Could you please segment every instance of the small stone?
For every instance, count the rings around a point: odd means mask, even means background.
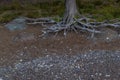
[[[94,75],[91,75],[91,77],[94,77]]]
[[[27,49],[27,47],[24,47],[24,49]]]
[[[46,57],[49,57],[51,55],[46,55]]]
[[[108,40],[111,38],[107,37],[105,38]]]
[[[101,74],[103,73],[99,73],[99,76],[103,75]]]
[[[22,56],[23,56],[23,53],[19,54]]]
[[[120,33],[118,36],[120,37]]]
[[[21,62],[24,60],[20,59],[20,63]]]
[[[48,51],[46,48],[45,51]]]
[[[95,75],[98,75],[98,73],[95,73]]]
[[[90,49],[89,51],[91,52],[93,50]]]
[[[60,75],[63,75],[61,72]]]
[[[105,74],[105,77],[109,77],[111,76],[107,74],[106,76]]]
[[[0,80],[3,80],[1,77]]]
[[[73,49],[68,49],[71,51]]]
[[[84,56],[85,57],[87,57],[86,53]]]

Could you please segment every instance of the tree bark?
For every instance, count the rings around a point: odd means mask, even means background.
[[[73,20],[75,16],[78,12],[76,4],[76,0],[65,0],[65,11],[63,19],[63,21],[66,25],[67,24],[73,21]]]

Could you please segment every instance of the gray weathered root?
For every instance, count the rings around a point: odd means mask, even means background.
[[[27,25],[28,24],[34,24],[32,25],[37,24],[42,24],[44,27],[44,24],[55,24],[56,22],[50,18],[35,18],[37,19],[30,18],[26,18]]]
[[[86,18],[82,18],[76,19],[74,18],[72,22],[65,24],[63,21],[59,22],[58,23],[53,20],[49,18],[43,18],[33,19],[27,18],[28,24],[41,24],[47,28],[44,28],[43,31],[43,36],[50,33],[54,33],[58,34],[57,33],[62,31],[64,32],[64,36],[66,36],[67,32],[71,30],[75,31],[77,33],[82,30],[85,31],[92,33],[92,38],[94,34],[97,33],[103,33],[97,29],[100,28],[109,27],[120,28],[120,20],[117,19],[108,21],[98,22],[92,19]],[[53,26],[49,26],[46,24],[54,24]]]
[[[95,33],[103,33],[97,29],[100,28],[109,27],[120,28],[120,24],[119,20],[116,20],[116,23],[115,21],[114,23],[115,20],[112,21],[113,20],[109,21],[97,22],[91,19],[85,18],[81,18],[79,19],[74,19],[74,21],[68,24],[64,24],[63,22],[56,23],[55,25],[48,27],[44,28],[43,33],[43,35],[51,33],[57,33],[61,31],[65,31],[64,32],[65,37],[67,33],[69,30],[72,30],[76,32],[77,34],[79,30],[80,32],[81,30],[91,32],[93,36]]]

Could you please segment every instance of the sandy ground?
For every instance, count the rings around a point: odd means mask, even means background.
[[[5,28],[2,26],[0,26],[0,74],[1,80],[49,80],[119,80],[120,76],[120,60],[119,56],[120,46],[120,39],[116,38],[108,40],[109,36],[105,37],[105,35],[99,36],[102,38],[98,39],[99,38],[90,39],[90,33],[85,32],[81,32],[77,34],[73,32],[69,32],[67,36],[65,38],[61,32],[58,36],[54,37],[53,33],[52,34],[45,38],[40,38],[42,27],[37,25],[31,26],[33,25],[28,25],[27,29],[20,31],[10,31]],[[67,74],[66,73],[66,77],[61,77],[58,71],[63,69],[64,68],[60,68],[56,63],[50,63],[49,67],[55,64],[55,68],[49,68],[37,69],[42,73],[35,72],[35,68],[27,67],[29,68],[22,68],[26,70],[20,71],[22,67],[19,67],[21,68],[15,70],[16,74],[13,74],[12,70],[14,70],[15,66],[20,64],[21,66],[25,67],[30,63],[29,65],[35,65],[34,63],[32,62],[37,60],[36,65],[38,65],[40,60],[40,64],[41,66],[44,61],[46,65],[46,60],[47,60],[49,64],[50,58],[54,61],[58,60],[61,65],[64,65],[65,61],[67,66],[69,65],[70,61],[72,60],[76,60],[77,56],[78,55],[80,55],[80,57],[77,57],[82,59],[81,56],[85,55],[87,52],[88,57],[94,58],[93,59],[93,64],[95,62],[96,65],[90,65],[90,68],[86,66],[84,66],[80,69],[87,67],[88,74],[86,71],[84,74],[84,70],[78,71],[75,75],[79,75],[78,76],[74,76],[73,72],[69,74]],[[99,73],[100,70],[107,70],[105,69],[109,68],[108,71],[111,74],[105,74],[104,71],[100,75],[103,74],[110,78],[95,76],[94,70],[91,68],[95,67],[95,72],[97,69]],[[77,62],[73,63],[74,67],[76,66],[74,65],[89,65],[90,61],[89,60],[92,62],[92,59],[88,59],[88,61],[86,56],[81,63]],[[71,65],[64,70],[68,69],[68,73],[72,70],[70,67],[73,64],[70,64]],[[43,76],[40,75],[43,75],[45,71],[49,70],[50,69],[49,73],[47,73]],[[62,78],[55,78],[55,74],[59,74],[57,76]],[[99,65],[99,61],[103,60],[103,65],[101,62]],[[28,77],[21,76],[18,76],[22,74],[23,74]],[[71,57],[72,58],[67,57],[66,59],[65,55],[67,55]],[[51,73],[51,70],[56,71],[56,72]],[[105,65],[105,64],[109,63],[110,62],[109,66]],[[106,58],[109,54],[110,52],[110,57]],[[46,58],[46,56],[52,56],[47,58],[49,59],[47,59]],[[105,66],[100,69],[100,65],[101,66]],[[97,55],[96,60],[94,55]],[[113,70],[113,72],[110,72],[109,70]],[[4,71],[4,69],[7,70],[8,68],[8,71]],[[33,78],[32,74],[35,74]],[[59,61],[62,60],[63,58],[63,62]],[[94,51],[99,51],[95,53]],[[65,75],[64,71],[62,73]],[[99,74],[96,73],[96,75],[99,75]],[[81,75],[81,78],[78,77]],[[66,62],[67,60],[68,58],[68,62]],[[85,61],[86,59],[88,62],[87,62]],[[117,75],[113,75],[114,73]],[[97,60],[98,62],[94,61]],[[4,76],[7,75],[8,77]],[[116,60],[113,59],[116,58]],[[34,73],[30,73],[30,72],[32,72]],[[92,77],[89,76],[92,75]],[[107,53],[106,55],[104,54]],[[29,72],[30,69],[31,71]],[[24,72],[22,73],[19,72]],[[93,76],[92,74],[93,71]],[[60,56],[60,60],[59,59]]]

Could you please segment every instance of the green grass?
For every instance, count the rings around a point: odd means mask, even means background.
[[[34,18],[40,17],[55,16],[60,15],[58,16],[63,16],[64,10],[64,1],[59,1],[43,3],[32,4],[28,3],[24,4],[20,4],[20,3],[14,0],[14,2],[12,4],[8,5],[0,5],[0,22],[7,22],[15,18],[20,16],[24,16]],[[120,18],[120,2],[115,2],[118,0],[77,0],[78,9],[81,14],[84,15],[89,14],[93,16],[93,18],[94,18],[100,21],[107,19]]]
[[[83,0],[81,3],[81,0],[78,0],[77,4],[78,3],[79,10],[81,14],[86,15],[84,14],[89,14],[93,16],[93,18],[97,19],[98,21],[102,21],[107,19],[107,20],[116,18],[120,18],[120,0],[119,2],[115,2],[118,0]]]
[[[7,22],[19,16],[21,13],[17,12],[14,12],[14,13],[11,11],[7,11],[3,12],[0,16],[0,22]]]
[[[64,11],[64,5],[62,0],[62,2],[56,1],[58,2],[55,2],[51,3],[53,2],[49,3],[51,2],[44,3],[30,4],[20,5],[19,3],[15,2],[10,5],[0,6],[1,7],[0,10],[0,22],[7,22],[19,16],[24,16],[33,18],[42,17],[55,16],[57,15],[62,16],[62,15]]]

